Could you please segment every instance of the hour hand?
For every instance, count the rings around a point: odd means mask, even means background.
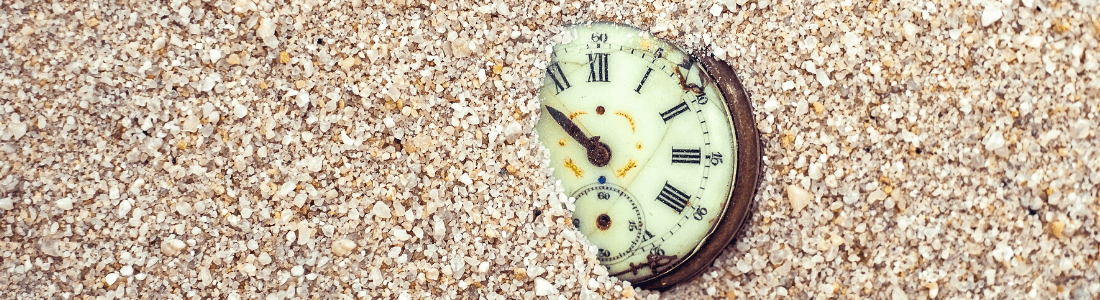
[[[586,148],[587,155],[589,162],[598,167],[603,167],[609,162],[611,155],[610,148],[604,143],[599,141],[600,137],[597,136],[590,138],[574,123],[562,112],[550,106],[546,106],[548,111],[560,127],[576,141]]]

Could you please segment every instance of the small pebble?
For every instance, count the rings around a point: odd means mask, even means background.
[[[386,219],[391,218],[391,211],[389,207],[385,203],[381,202],[376,202],[372,210],[372,214],[381,218]]]
[[[1003,136],[1000,132],[996,131],[990,133],[984,138],[982,142],[986,151],[992,151],[998,149],[1005,146],[1005,140]]]
[[[26,123],[18,122],[9,123],[7,129],[12,137],[12,140],[18,140],[22,138],[26,134],[28,127]]]
[[[59,199],[57,202],[57,207],[63,210],[69,210],[73,209],[73,200],[70,198],[66,197],[66,198]],[[0,208],[4,207],[3,206],[2,201],[0,201]]]
[[[118,280],[120,276],[118,272],[114,272],[107,274],[104,279],[104,281],[108,286],[112,285]]]
[[[722,16],[721,15],[723,11],[724,10],[723,5],[716,3],[711,6],[709,10],[710,14],[716,17]]]
[[[338,240],[334,240],[331,247],[334,254],[338,256],[345,256],[347,255],[356,248],[356,243],[350,240],[344,239],[340,239]]]
[[[125,277],[129,277],[133,275],[134,270],[130,265],[126,265],[122,267],[119,270],[120,275]]]
[[[998,4],[987,4],[987,5],[981,14],[981,26],[989,26],[998,20],[1004,15]]]
[[[394,238],[399,242],[403,242],[409,240],[411,237],[405,230],[397,228],[398,229],[394,229],[392,233]]]
[[[1051,231],[1051,233],[1057,238],[1061,239],[1063,236],[1063,231],[1065,227],[1065,226],[1064,222],[1060,221],[1054,221],[1050,223]]]
[[[540,277],[534,279],[535,286],[534,288],[536,296],[546,296],[558,293],[558,289],[552,285],[549,281]]]
[[[801,187],[794,185],[788,185],[786,188],[787,197],[795,213],[799,212],[809,204],[813,199],[813,195]]]
[[[267,265],[271,263],[272,259],[270,255],[265,252],[259,255],[257,261],[261,263],[263,265]]]
[[[223,56],[223,51],[219,49],[210,49],[208,53],[210,57],[211,62],[216,62],[220,60]]]
[[[880,189],[874,191],[868,195],[867,200],[869,203],[873,203],[880,200],[886,199],[887,195],[885,192]]]
[[[161,251],[164,255],[171,256],[175,256],[179,254],[187,245],[183,241],[176,239],[169,239],[161,242]]]
[[[240,58],[237,54],[233,53],[235,54],[230,54],[227,58],[227,63],[229,63],[231,65],[239,65],[241,62]]]
[[[117,213],[120,218],[126,218],[128,213],[132,210],[132,206],[129,201],[125,200],[124,200],[119,203],[119,204],[117,208]]]
[[[279,41],[275,35],[276,27],[276,21],[270,18],[263,18],[256,30],[256,35],[263,41],[266,46],[270,48],[274,48],[279,45]]]
[[[109,190],[108,197],[113,200],[115,199],[119,199],[120,198],[120,194],[119,187],[117,186],[111,186]]]

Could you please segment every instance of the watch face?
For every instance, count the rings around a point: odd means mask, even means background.
[[[689,54],[636,28],[618,24],[599,22],[575,25],[567,29],[563,43],[555,46],[541,90],[542,114],[536,128],[541,143],[549,150],[554,176],[561,181],[567,193],[576,198],[573,224],[599,249],[598,258],[615,277],[637,283],[650,281],[672,273],[684,273],[684,267],[700,268],[685,273],[697,274],[716,254],[703,258],[695,256],[710,243],[714,232],[723,226],[739,227],[745,213],[734,220],[725,218],[738,174],[738,139],[726,97],[709,71]],[[688,263],[696,259],[705,259],[706,263]],[[718,245],[723,248],[732,235]]]

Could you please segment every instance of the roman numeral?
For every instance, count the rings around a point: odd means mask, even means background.
[[[652,68],[647,68],[647,70],[636,89],[635,90],[636,92],[640,94],[640,90],[648,78],[648,77],[653,70]]]
[[[679,104],[664,112],[660,114],[665,123],[669,120],[684,112],[688,110],[687,102],[680,102]]]
[[[673,209],[678,213],[681,213],[690,198],[688,195],[670,185],[669,185],[667,181],[657,197],[657,200]]]
[[[588,79],[588,82],[608,82],[608,58],[609,54],[605,53],[588,53],[590,72]]]
[[[672,148],[672,163],[700,164],[701,160],[701,153],[699,149],[680,149]]]
[[[556,87],[556,94],[572,86],[566,78],[561,68],[557,62],[555,62],[548,66],[547,71],[547,75],[551,78],[554,83]]]

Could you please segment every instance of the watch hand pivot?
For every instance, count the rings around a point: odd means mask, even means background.
[[[576,141],[586,148],[586,152],[589,162],[598,167],[606,166],[610,160],[611,156],[611,151],[608,145],[600,141],[600,137],[596,136],[589,138],[573,121],[560,111],[550,106],[546,106],[547,110],[559,126]]]

